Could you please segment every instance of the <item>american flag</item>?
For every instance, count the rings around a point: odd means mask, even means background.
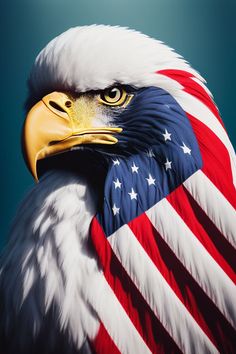
[[[182,84],[182,90],[174,97],[160,93],[159,111],[162,118],[157,122],[160,134],[152,148],[141,153],[126,158],[116,157],[112,160],[105,184],[103,209],[94,217],[91,227],[92,241],[97,253],[108,291],[112,292],[113,301],[103,304],[104,309],[97,309],[101,322],[99,333],[93,343],[96,353],[236,353],[236,282],[235,193],[233,178],[234,153],[219,114],[210,94],[201,81],[188,72],[179,70],[164,70],[157,73]]]

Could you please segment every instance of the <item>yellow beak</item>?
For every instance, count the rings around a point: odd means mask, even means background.
[[[23,134],[23,143],[26,162],[34,178],[38,181],[37,170],[37,161],[46,157],[51,156],[69,150],[76,145],[87,144],[116,144],[118,140],[113,135],[113,134],[122,132],[122,128],[114,127],[93,127],[92,125],[95,114],[95,107],[89,98],[82,96],[76,100],[72,99],[69,95],[59,92],[54,92],[46,96],[33,107],[29,112],[24,123]]]

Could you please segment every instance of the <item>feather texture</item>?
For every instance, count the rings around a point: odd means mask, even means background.
[[[20,207],[12,228],[10,241],[1,259],[1,271],[0,284],[3,313],[0,322],[0,326],[4,327],[5,335],[13,339],[18,352],[26,353],[28,347],[32,346],[31,340],[37,337],[44,330],[45,318],[49,316],[50,336],[49,340],[52,348],[56,345],[58,331],[67,333],[70,345],[80,348],[88,335],[92,339],[98,330],[98,321],[90,306],[88,293],[96,291],[97,287],[93,287],[93,282],[100,273],[95,259],[90,256],[88,246],[89,225],[95,212],[96,200],[95,194],[91,198],[91,192],[85,181],[72,174],[60,171],[47,174],[29,193]]]
[[[160,41],[151,38],[137,31],[117,26],[93,25],[72,28],[53,39],[39,54],[36,59],[29,78],[30,94],[29,102],[33,97],[37,100],[45,94],[55,90],[61,90],[73,92],[85,92],[89,90],[100,90],[110,86],[117,82],[121,84],[132,85],[138,88],[143,87],[154,86],[162,88],[173,94],[182,87],[174,80],[170,81],[163,75],[157,74],[157,71],[163,70],[168,68],[186,70],[192,73],[201,80],[204,81],[198,73],[190,67],[188,63],[179,55],[175,53],[172,49]]]

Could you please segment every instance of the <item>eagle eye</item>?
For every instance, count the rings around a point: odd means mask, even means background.
[[[106,89],[100,93],[99,100],[102,104],[112,106],[121,106],[126,102],[128,95],[124,88],[122,87],[112,87],[107,89]]]

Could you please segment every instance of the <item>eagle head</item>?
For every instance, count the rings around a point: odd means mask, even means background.
[[[140,33],[126,28],[107,26],[102,25],[98,26],[89,26],[72,28],[54,39],[39,53],[33,66],[29,81],[30,94],[27,101],[27,108],[31,108],[25,121],[23,132],[23,149],[26,162],[32,174],[36,180],[46,171],[53,168],[77,168],[82,174],[92,155],[97,157],[92,161],[111,161],[112,156],[125,156],[155,150],[162,143],[165,132],[165,121],[174,114],[180,120],[185,120],[185,114],[174,97],[180,92],[181,85],[161,73],[167,68],[176,68],[186,70],[193,73],[200,81],[200,76],[190,68],[188,64],[168,47],[161,42],[148,37]],[[165,159],[159,151],[160,162],[165,163]],[[186,135],[183,127],[180,143]],[[84,156],[81,162],[80,156]]]

